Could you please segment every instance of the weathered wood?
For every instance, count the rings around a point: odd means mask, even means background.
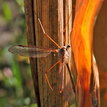
[[[29,0],[29,3],[28,0],[24,0],[24,5],[25,13],[26,21],[27,33],[27,37],[28,45],[36,45],[35,37],[34,26],[34,18],[33,15],[34,17],[33,13],[32,8],[33,1]],[[34,86],[36,99],[38,107],[41,107],[40,99],[39,92],[38,76],[37,65],[37,59],[30,58],[30,64],[32,75],[33,82]]]
[[[63,7],[64,15],[64,27],[65,31],[64,29],[65,39],[65,47],[67,44],[71,44],[70,41],[70,34],[72,31],[72,24],[73,26],[72,21],[72,1],[70,0],[64,0],[64,7],[63,5],[64,9]],[[65,77],[64,82],[64,87],[67,86],[68,81],[69,83],[70,78],[69,73],[67,68],[64,73],[64,79]],[[67,60],[70,68],[71,70],[71,62],[72,64],[71,59],[72,61],[71,52],[71,47],[69,50],[69,56],[68,60]],[[68,107],[71,106],[67,103],[65,103],[64,107]]]
[[[32,6],[30,7],[28,2],[29,1],[25,0],[25,6],[26,18],[27,26],[28,40],[28,44],[33,45],[55,49],[55,48],[59,48],[57,46],[44,35],[36,16],[33,11],[32,8],[34,8],[34,10],[37,14],[41,21],[45,31],[53,40],[58,43],[58,45],[62,47],[64,45],[63,32],[64,27],[63,9],[63,4],[64,4],[63,0],[57,0],[59,1],[53,0],[32,0]],[[32,72],[32,77],[33,79],[36,96],[38,106],[41,107],[45,107],[43,106],[50,107],[67,107],[69,106],[68,103],[63,96],[62,93],[60,95],[59,90],[59,65],[57,65],[50,71],[49,71],[47,75],[50,83],[53,89],[53,91],[50,89],[45,77],[45,72],[53,65],[59,60],[57,54],[53,54],[53,53],[51,54],[45,58],[34,59],[30,59],[30,63]],[[71,5],[70,1],[66,3],[66,19],[65,24],[67,21],[68,17],[71,12],[72,5]],[[67,45],[69,43],[70,45],[70,33],[72,24],[70,20],[70,25],[69,24],[66,31],[67,37],[66,41]],[[73,19],[69,19],[71,20]],[[68,36],[69,34],[69,38]],[[68,10],[70,11],[67,11]],[[66,78],[67,80],[67,77]]]
[[[26,20],[27,32],[27,36],[28,44],[31,45],[36,45],[35,38],[34,25],[34,21],[33,12],[31,7],[32,7],[32,1],[30,1],[28,2],[27,0],[24,1],[24,5]],[[38,107],[41,107],[40,101],[39,88],[38,79],[37,64],[37,59],[30,58],[30,63],[32,75],[33,81],[35,92],[36,99]],[[29,2],[31,3],[31,6],[30,6]]]
[[[47,106],[45,107],[57,106],[62,107],[62,101],[61,94],[59,92],[59,69],[58,65],[53,68],[53,69],[49,71],[47,75],[51,85],[53,89],[53,91],[52,92],[48,85],[45,76],[45,72],[53,65],[58,61],[58,56],[53,54],[52,54],[44,58],[38,59],[38,72],[39,78],[40,96],[41,105],[42,107]],[[61,34],[63,30],[63,26],[61,20],[61,10],[58,10],[62,8],[61,4],[63,4],[62,1],[58,1],[52,0],[51,1],[47,0],[41,0],[43,1],[38,0],[34,2],[35,11],[37,12],[40,19],[42,23],[46,33],[53,39],[61,46],[60,43],[61,45],[60,41],[63,39],[58,39],[62,37]],[[36,28],[35,31],[37,39],[36,38],[37,44],[35,45],[39,46],[53,48],[53,49],[58,48],[57,46],[44,35],[37,20],[37,18],[35,15],[35,24]],[[60,8],[58,7],[61,6]],[[59,18],[60,16],[60,19],[57,18]]]

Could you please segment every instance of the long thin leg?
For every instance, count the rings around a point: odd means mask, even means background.
[[[67,22],[63,31],[64,33],[65,31],[67,26],[71,17],[73,10],[75,6],[73,6],[71,13],[68,18],[67,21]]]
[[[73,87],[74,93],[75,91],[75,87],[73,79],[71,73],[69,66],[67,61],[65,60],[66,65],[69,73],[70,77]]]
[[[52,68],[60,62],[60,60],[54,64],[49,70],[45,72],[45,76],[48,84],[51,90],[53,90],[50,84],[48,79],[47,74]]]
[[[63,33],[64,41],[64,45],[68,45],[66,44],[66,40],[65,37],[66,39],[65,35],[65,31],[70,19],[73,11],[75,7],[74,5],[72,9],[72,10],[67,20],[67,22],[64,28]]]
[[[55,41],[46,34],[42,24],[39,17],[38,16],[34,9],[31,7],[37,17],[38,20],[41,27],[44,34],[45,35],[56,45],[59,47],[57,48],[61,48]],[[30,2],[28,1],[30,0],[27,0],[30,5],[31,6]]]
[[[76,96],[75,87],[71,73],[69,66],[65,58],[65,63],[67,67],[68,70],[67,70],[69,73],[70,78],[68,82],[67,83],[66,87],[64,87],[62,91],[64,96],[65,96],[65,98],[71,106],[75,101]]]
[[[59,47],[57,48],[61,48],[50,36],[46,34],[42,24],[39,18],[38,19],[39,23],[41,27],[44,34],[45,35],[56,45]]]

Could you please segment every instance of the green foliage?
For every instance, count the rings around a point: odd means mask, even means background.
[[[20,44],[27,44],[26,27],[25,22],[24,8],[23,0],[10,0],[8,1],[4,0],[1,2],[1,7],[2,7],[0,15],[0,23],[1,21],[0,28],[0,107],[18,107],[31,105],[33,103],[35,103],[35,97],[31,75],[30,67],[28,63],[28,59],[14,55],[8,52],[8,48],[13,45]],[[30,106],[32,107],[34,106]]]
[[[23,107],[37,107],[37,104],[33,104],[29,106],[20,106]]]
[[[19,6],[23,7],[24,5],[24,1],[22,0],[16,0],[16,2],[17,2]]]
[[[2,4],[3,12],[4,15],[6,20],[8,21],[12,20],[12,13],[10,7],[7,2],[3,2]]]
[[[70,106],[71,107],[76,107],[76,103],[75,103]]]

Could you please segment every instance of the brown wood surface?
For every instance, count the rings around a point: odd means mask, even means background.
[[[62,47],[64,44],[63,31],[64,27],[64,16],[63,9],[64,4],[63,0],[57,0],[59,1],[53,0],[31,0],[33,1],[29,0],[32,5],[30,6],[27,0],[25,0],[25,7],[26,21],[27,27],[28,43],[29,45],[33,45],[50,48],[54,49],[58,48],[57,46],[44,35],[36,16],[33,11],[32,8],[34,8],[34,9],[41,21],[46,33],[53,39]],[[59,65],[57,65],[50,71],[49,71],[47,75],[50,83],[53,89],[53,91],[50,89],[45,77],[45,72],[53,65],[58,61],[58,55],[53,53],[51,54],[45,58],[34,59],[30,59],[31,70],[32,72],[32,76],[34,84],[36,98],[38,106],[39,107],[69,107],[68,103],[65,99],[62,93],[60,95],[59,90]],[[68,8],[72,8],[72,4],[70,1],[66,2],[66,7],[65,5],[66,10],[65,21],[67,19],[71,11],[72,10]],[[70,19],[70,24],[67,28],[66,33],[67,35],[66,44],[70,44],[70,40],[69,38],[71,30],[72,23],[71,22],[72,19]]]
[[[64,0],[64,7],[63,5],[64,9],[63,8],[64,12],[64,26],[65,32],[64,30],[65,38],[65,43],[64,43],[66,47],[67,44],[71,44],[70,41],[70,35],[72,31],[72,27],[73,23],[72,18],[73,17],[72,14],[74,10],[72,10],[72,7],[74,4],[73,5],[71,0]],[[67,67],[64,72],[64,79],[65,77],[64,82],[64,86],[66,86],[69,81],[70,78],[69,73]],[[73,64],[71,60],[73,60],[72,57],[73,57],[72,54],[72,50],[70,47],[69,52],[69,56],[68,61],[67,59],[70,69],[73,67],[75,66],[72,66]],[[66,102],[64,107],[68,107],[70,105],[67,103]],[[69,20],[69,24],[68,22]]]
[[[32,6],[33,2],[32,0],[29,0],[29,2],[26,0],[24,0],[24,5],[25,13],[26,21],[27,33],[27,37],[28,45],[36,45],[35,37],[34,26],[34,18],[33,15],[34,17],[33,12],[31,7],[34,7]],[[41,107],[40,99],[39,92],[39,85],[38,78],[37,63],[37,59],[30,58],[30,64],[32,75],[32,76],[34,87],[35,92],[36,100],[38,107]],[[29,3],[30,1],[30,5]]]
[[[44,107],[44,106],[48,107],[55,106],[62,106],[62,102],[61,95],[59,92],[59,76],[58,70],[59,68],[57,64],[53,69],[49,71],[47,75],[51,85],[53,89],[53,91],[52,92],[48,85],[45,76],[45,72],[53,65],[58,61],[58,56],[53,54],[51,54],[45,58],[38,59],[38,72],[39,78],[40,96],[41,106]],[[41,2],[38,0],[36,2],[36,8],[35,10],[38,14],[42,23],[46,33],[60,45],[58,41],[58,34],[58,30],[61,31],[61,28],[57,25],[62,25],[58,23],[58,1],[52,0],[51,1],[47,0],[42,0]],[[35,18],[35,31],[37,39],[36,38],[37,44],[35,45],[39,46],[52,48],[53,49],[58,48],[57,46],[44,35],[41,29],[36,17]],[[61,1],[59,1],[60,5],[61,3]],[[59,36],[60,38],[61,36],[61,35]],[[35,5],[35,2],[34,3]]]

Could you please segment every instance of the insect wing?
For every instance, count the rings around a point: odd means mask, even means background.
[[[70,79],[69,82],[68,82],[66,87],[64,87],[62,91],[64,96],[65,96],[65,98],[68,102],[71,106],[75,101],[75,96],[76,98],[75,93],[75,92],[72,86],[72,83]]]
[[[71,106],[75,101],[76,94],[75,93],[75,88],[73,80],[70,69],[69,68],[67,61],[66,64],[67,62],[66,66],[67,66],[70,78],[66,86],[64,88],[63,83],[64,85],[63,81],[64,81],[63,71],[65,63],[66,62],[61,63],[63,62],[60,62],[59,73],[59,88],[60,94],[62,92],[65,98]]]
[[[56,50],[52,49],[39,47],[27,45],[16,45],[11,47],[10,47],[8,51],[14,54],[23,56],[27,57],[38,58],[45,57],[51,53],[52,52],[56,52]]]
[[[75,101],[76,95],[75,91],[75,87],[73,79],[71,73],[69,66],[66,60],[65,59],[66,65],[68,70],[67,70],[69,74],[70,78],[66,86],[66,87],[63,88],[63,93],[65,97],[65,98],[71,106]]]

